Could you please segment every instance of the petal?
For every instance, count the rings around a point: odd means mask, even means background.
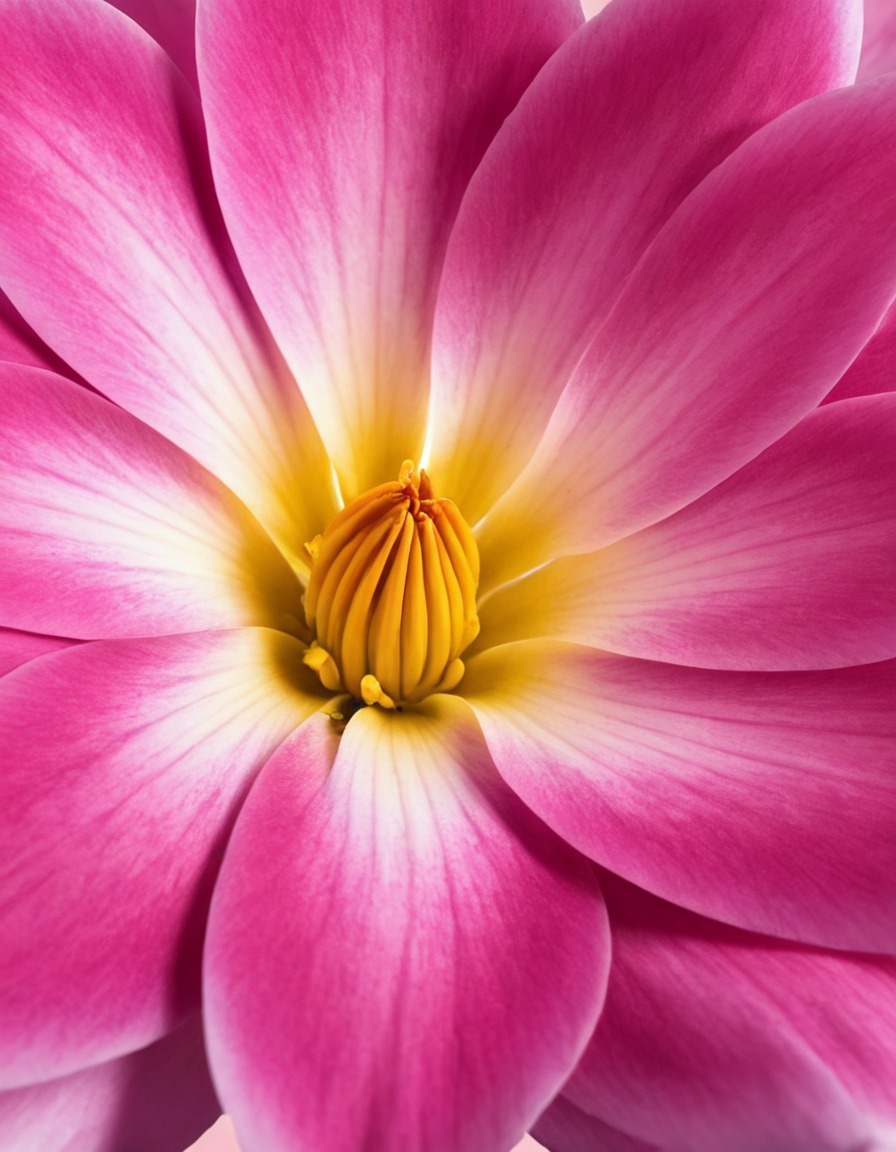
[[[691,1152],[864,1152],[891,1146],[875,1139],[894,1135],[896,1118],[896,960],[821,952],[731,930],[656,900],[618,881],[607,882],[615,956],[606,1007],[585,1058],[564,1091],[574,1103],[662,1147]]]
[[[887,312],[875,333],[847,372],[825,399],[825,403],[851,397],[896,391],[896,304]]]
[[[518,795],[568,842],[621,875],[667,899],[739,926],[836,947],[896,952],[896,661],[826,672],[768,674],[707,671],[610,656],[573,645],[534,641],[491,650],[469,662],[462,689],[477,715],[498,770]]]
[[[65,369],[58,357],[52,352],[28,326],[6,295],[0,290],[0,360],[56,370],[64,373]]]
[[[602,901],[583,861],[529,813],[498,778],[468,707],[455,697],[436,697],[400,716],[365,707],[352,718],[340,741],[332,721],[317,716],[278,751],[259,778],[231,840],[213,902],[204,970],[210,1060],[222,1098],[244,1146],[274,1152],[301,1147],[340,1152],[424,1152],[448,1146],[454,1152],[508,1152],[566,1078],[600,1009],[609,960]]]
[[[196,0],[108,0],[117,8],[128,15],[140,25],[163,47],[198,92],[198,80],[196,72],[195,45]]]
[[[216,181],[229,229],[251,286],[300,385],[337,466],[346,500],[393,476],[405,457],[419,458],[425,431],[430,330],[437,281],[447,239],[463,190],[496,131],[542,63],[583,20],[576,0],[444,0],[436,5],[407,0],[253,0],[207,0],[199,8],[200,79]]]
[[[106,400],[49,373],[17,365],[0,366],[0,529],[4,536],[4,555],[0,575],[0,609],[4,623],[15,628],[86,638],[163,633],[279,622],[297,610],[301,590],[290,568],[246,508],[210,474],[158,434]]]
[[[528,468],[483,524],[480,536],[483,569],[492,585],[558,555],[588,552],[673,513],[727,477],[798,422],[833,386],[876,328],[896,289],[896,78],[818,96],[761,129],[710,175],[671,218],[632,275],[609,320],[580,363]]]
[[[633,0],[615,5],[567,41],[541,71],[499,133],[471,183],[452,235],[438,297],[433,357],[432,457],[427,467],[442,489],[458,502],[471,523],[480,518],[529,461],[561,391],[586,346],[606,318],[626,279],[656,233],[695,185],[755,130],[801,100],[853,80],[861,33],[861,4],[850,0],[761,0],[747,5],[738,0]]]
[[[577,1107],[565,1095],[560,1095],[545,1112],[533,1129],[533,1136],[550,1152],[660,1152],[657,1146],[628,1136]]]
[[[42,655],[72,645],[73,641],[57,637],[20,631],[14,629],[0,628],[0,677],[16,668]]]
[[[896,489],[893,484],[893,461],[896,456],[896,395],[862,398],[815,410],[797,427],[722,484],[679,513],[600,552],[561,560],[502,590],[483,606],[485,645],[536,634],[583,643],[633,656],[705,667],[766,671],[829,668],[896,657]]]
[[[149,1047],[108,1062],[76,1072],[64,1078],[0,1093],[0,1143],[6,1152],[109,1152],[120,1149],[129,1152],[178,1152],[201,1135],[221,1113],[210,1079],[205,1058],[201,1019],[197,1016]]]
[[[864,0],[864,31],[858,79],[866,80],[885,72],[896,70],[896,6],[892,0]]]
[[[302,647],[290,637],[264,630],[228,632],[86,644],[32,662],[0,680],[4,771],[0,783],[4,851],[2,861],[3,949],[0,958],[0,1062],[6,1087],[62,1076],[89,1063],[110,1059],[159,1038],[198,1005],[199,959],[210,892],[231,823],[255,772],[291,729],[321,703],[300,689]]]
[[[33,329],[91,384],[184,448],[231,487],[275,535],[296,550],[326,525],[334,511],[330,469],[295,385],[274,354],[231,275],[231,259],[211,189],[198,101],[169,59],[137,25],[102,0],[12,0],[0,9],[0,39],[16,47],[7,56],[0,102],[0,282]]]

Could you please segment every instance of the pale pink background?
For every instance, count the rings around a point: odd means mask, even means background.
[[[222,1117],[205,1135],[186,1152],[239,1152],[232,1125],[227,1117]],[[513,1152],[544,1152],[543,1147],[530,1136],[526,1136]],[[586,17],[590,17],[605,7],[609,0],[581,0]]]
[[[227,1117],[222,1117],[205,1135],[190,1148],[187,1152],[240,1152],[233,1131],[232,1125]],[[542,1146],[528,1135],[517,1147],[513,1152],[543,1152]]]

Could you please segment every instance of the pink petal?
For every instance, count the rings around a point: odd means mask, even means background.
[[[743,927],[836,947],[896,952],[896,661],[826,672],[768,674],[707,671],[615,657],[572,645],[535,641],[491,650],[469,662],[462,689],[478,717],[496,765],[513,790],[564,839],[605,866],[665,898]]]
[[[75,642],[63,638],[20,631],[14,629],[0,628],[0,677],[25,663],[47,653],[69,646]]]
[[[58,357],[52,352],[28,326],[6,295],[0,289],[0,361],[6,361],[51,369],[65,373],[65,369]]]
[[[861,4],[849,0],[765,0],[747,5],[738,0],[634,0],[610,6],[600,19],[581,29],[550,59],[501,130],[472,181],[453,231],[439,293],[434,348],[431,474],[473,521],[480,518],[529,461],[560,393],[584,349],[602,324],[640,256],[676,207],[709,172],[755,130],[796,103],[853,79],[861,34]]]
[[[664,904],[616,880],[607,886],[613,936],[613,970],[605,1009],[589,1049],[565,1092],[574,1103],[664,1148],[696,1152],[855,1152],[889,1148],[896,1124],[896,960],[828,953],[738,932]]]
[[[896,78],[815,97],[756,133],[706,179],[667,224],[632,275],[609,320],[578,367],[527,470],[484,522],[480,540],[484,568],[493,583],[560,554],[590,551],[673,513],[724,479],[797,423],[833,386],[876,328],[896,289],[896,154],[893,112]]]
[[[292,0],[211,0],[200,6],[198,40],[201,87],[217,185],[231,235],[251,285],[301,387],[338,468],[346,498],[392,477],[405,457],[419,458],[425,432],[429,344],[436,285],[447,239],[463,190],[496,130],[544,61],[583,20],[576,0],[442,0],[438,5],[411,0],[312,0],[299,6]]]
[[[455,697],[439,697],[399,716],[366,707],[353,717],[340,741],[333,721],[319,715],[303,727],[268,763],[238,821],[215,892],[204,964],[210,1060],[222,1099],[244,1147],[274,1152],[303,1148],[342,1152],[421,1152],[450,1147],[451,1152],[508,1152],[565,1080],[600,1011],[609,959],[602,901],[584,861],[532,816],[498,778],[468,707]]]
[[[86,390],[49,373],[17,365],[1,365],[0,374],[0,527],[5,541],[0,576],[0,609],[4,623],[14,628],[86,638],[164,633],[280,621],[298,611],[300,588],[293,573],[259,525],[234,496],[191,458],[127,413]]]
[[[201,1019],[196,1016],[161,1040],[144,1049],[57,1080],[0,1093],[0,1145],[9,1152],[180,1152],[214,1122],[221,1112],[206,1066]]]
[[[864,31],[858,79],[863,80],[869,79],[883,73],[896,70],[896,4],[891,0],[864,0]]]
[[[547,635],[639,657],[706,667],[767,671],[830,668],[896,656],[896,488],[892,479],[896,454],[896,395],[869,397],[815,410],[791,432],[722,484],[679,513],[603,551],[557,562],[498,593],[483,611],[491,644],[505,636]]]
[[[191,83],[194,89],[198,90],[198,78],[196,73],[195,38],[196,0],[108,0],[117,8],[128,15],[145,29],[166,51]]]
[[[560,1095],[545,1112],[533,1129],[533,1136],[550,1152],[660,1152],[657,1146],[628,1136],[577,1107],[565,1095]]]
[[[272,532],[298,549],[327,523],[334,510],[329,467],[294,382],[275,356],[236,283],[207,168],[198,100],[171,61],[137,25],[102,0],[32,0],[2,5],[0,37],[16,50],[7,54],[0,103],[0,282],[33,329],[92,385],[177,443],[228,484]]]
[[[288,733],[321,703],[302,690],[301,644],[266,629],[84,644],[34,661],[0,680],[3,747],[1,762],[3,949],[0,958],[0,1065],[7,1088],[64,1075],[89,1063],[111,1059],[160,1037],[196,1008],[199,994],[199,959],[210,892],[232,821],[255,772]]]
[[[885,315],[875,333],[846,373],[825,399],[825,403],[851,397],[896,391],[896,304]]]

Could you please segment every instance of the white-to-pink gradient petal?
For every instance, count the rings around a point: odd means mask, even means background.
[[[520,797],[568,842],[617,873],[669,900],[742,927],[829,946],[896,952],[896,661],[831,671],[795,673],[719,672],[616,657],[573,645],[534,640],[493,649],[469,662],[462,689],[476,713],[498,770]]]
[[[435,4],[409,0],[204,0],[199,8],[198,41],[200,81],[216,183],[229,229],[250,284],[310,406],[337,467],[346,498],[393,477],[405,457],[419,458],[425,435],[432,313],[445,246],[465,186],[498,128],[544,61],[583,20],[576,0],[445,0]]]
[[[896,490],[892,476],[896,455],[896,394],[855,399],[817,409],[788,434],[722,484],[675,515],[600,552],[563,559],[502,590],[483,606],[484,643],[538,636],[567,640],[633,656],[695,666],[741,670],[788,671],[838,667],[896,657]]]
[[[485,520],[479,537],[484,569],[492,583],[559,555],[589,552],[671,514],[726,478],[791,428],[827,394],[870,338],[896,293],[896,81],[895,77],[815,97],[761,129],[707,177],[666,225],[631,276],[610,317],[580,363],[528,468]]]
[[[886,1152],[896,1134],[896,960],[821,951],[733,930],[658,901],[618,880],[606,880],[613,944],[613,968],[605,1009],[585,1057],[564,1092],[575,1105],[672,1152]]]
[[[896,70],[896,3],[892,0],[864,0],[864,30],[861,56],[858,75],[860,81],[872,78],[883,73]]]
[[[661,1152],[657,1145],[647,1143],[629,1136],[590,1115],[575,1105],[562,1093],[545,1112],[534,1127],[532,1133],[539,1143],[551,1152]]]
[[[70,646],[74,641],[52,636],[32,633],[0,627],[0,677],[39,656]]]
[[[858,396],[890,392],[896,392],[896,305],[893,305],[884,317],[875,333],[851,367],[825,399],[825,403]]]
[[[605,320],[627,277],[664,222],[700,181],[756,129],[803,100],[853,80],[862,32],[860,0],[671,0],[630,0],[613,5],[564,44],[541,71],[497,136],[471,182],[450,241],[438,296],[434,341],[430,473],[472,521],[479,519],[529,461],[560,393],[587,344]]]
[[[274,755],[259,778],[237,823],[214,895],[205,955],[204,993],[210,1063],[224,1108],[232,1115],[244,1152],[291,1152],[298,1147],[336,1152],[509,1152],[566,1079],[600,1010],[610,958],[601,894],[586,862],[529,812],[498,777],[467,704],[444,695],[400,716],[369,707],[353,716],[340,740],[332,719],[315,716]]]
[[[163,50],[136,24],[103,0],[11,0],[0,7],[0,42],[7,45],[0,104],[0,283],[32,328],[88,382],[192,454],[233,489],[277,538],[297,551],[330,520],[334,507],[329,465],[301,397],[240,287],[212,189],[198,99]]]
[[[198,79],[196,71],[195,42],[196,0],[109,0],[114,6],[137,22],[162,46],[192,84],[198,91]]]
[[[221,1111],[208,1073],[200,1017],[195,1016],[175,1031],[146,1048],[111,1061],[76,1072],[64,1078],[0,1093],[0,1144],[5,1152],[181,1152],[213,1123]]]
[[[2,735],[0,902],[3,908],[3,948],[0,954],[0,1064],[4,1088],[61,1076],[136,1049],[163,1035],[198,1007],[200,959],[208,900],[232,822],[254,774],[285,736],[321,703],[295,685],[302,682],[301,644],[283,634],[265,630],[246,630],[86,644],[37,659],[0,680]]]
[[[82,387],[41,370],[8,364],[0,366],[0,527],[4,540],[0,579],[0,619],[6,627],[83,638],[134,636],[280,622],[298,612],[301,587],[281,554],[239,500],[194,460],[128,413]]]

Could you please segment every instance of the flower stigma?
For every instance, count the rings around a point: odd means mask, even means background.
[[[323,532],[306,545],[312,563],[304,603],[306,621],[315,638],[303,659],[329,691],[350,693],[356,700],[390,709],[420,702],[431,694],[453,690],[464,676],[464,666],[460,656],[480,632],[476,603],[479,574],[479,550],[469,527],[452,500],[435,496],[425,470],[416,471],[412,461],[405,460],[397,479],[370,489],[343,508]]]

